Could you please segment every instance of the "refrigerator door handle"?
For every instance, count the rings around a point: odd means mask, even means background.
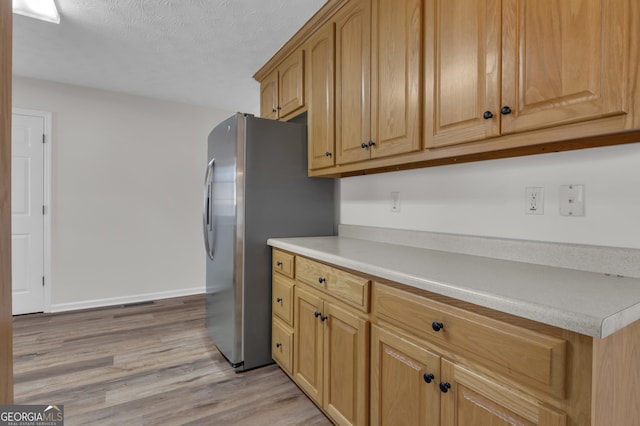
[[[214,248],[212,243],[214,230],[213,221],[213,205],[212,201],[213,195],[213,181],[212,183],[214,164],[215,166],[215,160],[211,159],[207,166],[204,185],[203,206],[203,230],[205,247],[208,257],[213,260],[214,256]]]

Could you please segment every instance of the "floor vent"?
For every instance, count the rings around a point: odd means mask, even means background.
[[[143,302],[138,302],[123,304],[122,307],[125,308],[142,306],[146,305],[150,305],[155,304],[155,301],[141,301]]]

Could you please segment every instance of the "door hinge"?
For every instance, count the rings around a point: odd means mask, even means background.
[[[42,280],[42,285],[44,288],[45,284],[45,278],[43,275]]]
[[[45,141],[45,134],[43,134],[42,137],[42,142],[44,145]]]
[[[45,211],[45,205],[42,205],[42,214],[45,215],[46,214]]]

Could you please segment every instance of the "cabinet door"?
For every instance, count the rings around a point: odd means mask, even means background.
[[[376,144],[371,147],[371,158],[411,152],[420,149],[421,118],[421,98],[422,76],[421,72],[422,30],[422,0],[373,0],[372,4],[371,111],[372,141]]]
[[[324,334],[324,407],[328,414],[340,425],[368,425],[368,373],[369,369],[368,360],[369,337],[367,321],[351,314],[347,311],[329,302],[325,302],[323,314],[326,315]]]
[[[278,110],[278,117],[283,118],[295,111],[304,106],[304,51],[301,49],[289,55],[278,68],[279,75]]]
[[[335,14],[336,31],[336,164],[343,164],[368,159],[370,150],[360,146],[371,140],[370,125],[370,57],[371,13],[370,0],[352,0]]]
[[[442,383],[450,386],[447,392],[441,395],[441,406],[442,426],[494,425],[551,426],[565,426],[567,422],[566,414],[562,413],[542,404],[532,398],[527,397],[451,362],[442,359]]]
[[[334,25],[331,21],[311,37],[307,44],[306,52],[307,60],[307,82],[308,96],[307,100],[308,110],[307,114],[308,134],[308,164],[310,169],[316,169],[333,166],[335,153],[335,117],[334,98],[335,48]]]
[[[277,70],[271,73],[265,80],[261,82],[260,89],[261,103],[260,112],[261,118],[278,119],[278,74]]]
[[[323,323],[319,317],[323,307],[321,298],[297,286],[294,290],[295,297],[294,344],[294,380],[307,394],[319,404],[322,405],[323,365],[322,359],[323,353]]]
[[[512,113],[502,116],[502,130],[503,134],[616,115],[624,114],[627,110],[624,93],[627,64],[628,38],[625,22],[628,17],[628,1],[588,0],[546,0],[542,1],[504,0],[502,13],[503,19],[502,87],[503,105],[509,107]]]
[[[440,379],[440,358],[429,351],[406,340],[392,333],[374,325],[372,329],[371,360],[371,425],[417,425],[440,426],[440,393],[438,386]],[[467,425],[479,425],[485,423],[467,423]]]
[[[425,16],[425,148],[431,148],[482,139],[500,135],[500,0],[477,1],[473,0],[427,0]],[[493,116],[485,120],[484,112]]]

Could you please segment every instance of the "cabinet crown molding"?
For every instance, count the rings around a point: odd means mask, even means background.
[[[271,59],[256,72],[253,77],[256,81],[260,82],[266,78],[280,63],[294,51],[302,46],[301,45],[341,7],[349,0],[328,0],[293,36],[273,55]]]

